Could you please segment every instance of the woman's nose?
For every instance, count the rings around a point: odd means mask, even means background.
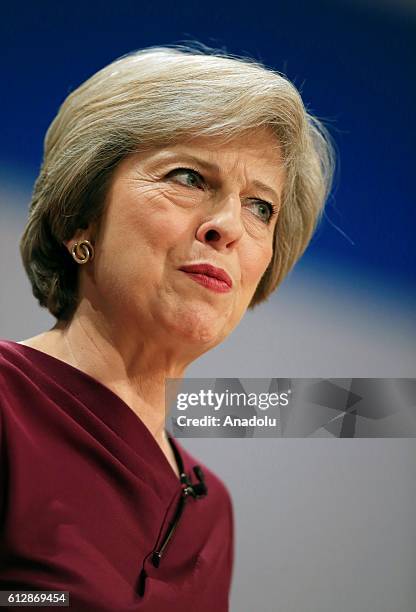
[[[206,243],[210,243],[214,248],[218,249],[231,248],[237,244],[243,234],[244,229],[241,217],[241,202],[239,197],[235,195],[230,195],[215,205],[215,212],[212,212],[209,216],[198,228],[196,234],[196,238],[200,241]]]

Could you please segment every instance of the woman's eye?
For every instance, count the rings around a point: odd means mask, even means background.
[[[168,173],[167,177],[174,177],[176,181],[188,187],[194,187],[203,188],[204,180],[202,176],[196,171],[192,169],[186,168],[178,168]]]
[[[274,208],[272,204],[263,200],[250,200],[249,205],[253,210],[255,215],[257,216],[263,221],[268,224],[270,221],[274,213]]]

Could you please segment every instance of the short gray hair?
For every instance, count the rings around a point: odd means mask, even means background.
[[[134,52],[120,58],[96,73],[68,96],[60,108],[45,137],[43,164],[35,186],[27,224],[20,245],[23,262],[31,283],[34,296],[59,320],[70,320],[78,302],[78,268],[62,242],[71,239],[76,231],[100,220],[113,171],[119,162],[130,153],[198,136],[212,136],[230,139],[250,130],[268,126],[275,134],[282,151],[286,174],[282,207],[276,225],[272,260],[258,285],[249,307],[263,302],[283,279],[305,250],[319,219],[329,192],[334,168],[334,156],[330,138],[322,123],[307,112],[297,89],[286,77],[249,58],[236,57],[212,50],[174,46],[150,48]]]

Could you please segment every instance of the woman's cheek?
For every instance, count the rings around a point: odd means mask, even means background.
[[[246,278],[247,282],[252,283],[257,283],[267,268],[272,256],[272,248],[260,242],[254,244],[251,240],[250,242],[243,251],[241,260],[242,264],[242,276]]]

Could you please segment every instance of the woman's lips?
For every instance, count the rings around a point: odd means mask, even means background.
[[[230,291],[231,287],[223,281],[213,277],[210,277],[204,274],[197,274],[193,273],[185,272],[188,276],[200,284],[207,288],[219,293],[224,293]]]
[[[222,293],[229,292],[232,287],[232,280],[225,270],[215,267],[210,264],[194,264],[196,265],[182,266],[180,269],[196,282],[209,289],[215,292]]]

